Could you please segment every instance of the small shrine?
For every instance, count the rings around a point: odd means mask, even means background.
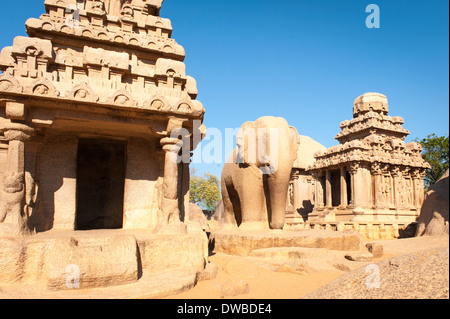
[[[316,161],[308,169],[315,181],[315,203],[313,211],[308,217],[305,227],[314,227],[340,230],[356,229],[369,238],[393,238],[401,236],[402,229],[415,222],[419,215],[424,197],[423,177],[430,166],[421,156],[422,146],[417,142],[405,143],[405,138],[411,133],[403,127],[404,119],[398,116],[394,117],[388,115],[388,98],[380,93],[367,93],[355,99],[352,120],[340,123],[341,131],[336,137],[340,144],[315,154]]]

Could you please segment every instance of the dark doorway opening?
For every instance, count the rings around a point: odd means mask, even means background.
[[[341,187],[340,182],[340,171],[338,170],[335,170],[331,171],[331,178],[332,198],[332,206],[337,208],[340,204],[340,196],[341,192],[340,187]]]
[[[123,226],[123,212],[125,180],[126,160],[126,143],[122,141],[89,139],[80,139],[78,147],[77,164],[77,205],[75,227],[76,230],[111,229],[121,229]]]

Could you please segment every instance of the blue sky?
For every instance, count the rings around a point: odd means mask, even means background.
[[[328,147],[338,144],[334,137],[340,131],[339,123],[352,118],[352,105],[355,98],[366,92],[379,92],[388,96],[390,116],[402,116],[405,120],[404,127],[412,133],[407,142],[435,133],[439,135],[449,134],[449,2],[445,0],[333,0],[246,0],[165,0],[161,12],[162,17],[172,19],[173,38],[185,48],[187,73],[197,79],[200,100],[206,108],[205,126],[223,131],[227,128],[238,128],[244,122],[268,115],[285,117],[303,135],[309,136]],[[24,22],[30,17],[37,17],[44,12],[43,0],[3,1],[0,22],[0,48],[11,45],[14,37],[25,34]],[[381,28],[368,30],[365,23],[367,17],[366,6],[372,3],[380,7]],[[194,164],[199,173],[210,171],[220,177],[222,164]]]

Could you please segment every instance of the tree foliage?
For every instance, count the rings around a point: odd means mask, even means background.
[[[192,176],[190,180],[190,202],[199,205],[201,208],[209,210],[215,210],[217,203],[221,200],[220,180],[214,174],[207,173],[202,176]]]
[[[427,162],[431,165],[431,169],[427,173],[425,179],[425,184],[426,188],[427,188],[437,182],[449,168],[449,136],[436,136],[434,133],[421,140],[416,139],[416,142],[420,143],[423,147],[422,156],[426,162]]]

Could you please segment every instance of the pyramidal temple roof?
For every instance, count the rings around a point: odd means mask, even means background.
[[[394,117],[388,115],[388,100],[385,95],[378,93],[367,93],[358,97],[355,101],[353,107],[353,119],[344,121],[340,124],[341,132],[336,135],[339,145],[330,148],[324,151],[320,151],[315,154],[316,161],[309,169],[321,169],[329,167],[338,167],[356,162],[373,163],[380,163],[388,165],[394,165],[422,169],[426,169],[431,166],[424,161],[421,155],[422,148],[420,144],[415,142],[405,143],[405,138],[411,133],[403,127],[404,119],[398,116]]]
[[[4,48],[0,55],[0,93],[20,95],[26,98],[40,98],[94,104],[100,107],[124,107],[141,112],[169,115],[171,114],[193,119],[203,119],[205,111],[202,104],[196,100],[198,94],[196,81],[186,73],[184,48],[171,38],[172,28],[170,20],[159,16],[160,10],[163,0],[44,0],[46,13],[39,17],[26,20],[26,27],[29,37],[17,37],[14,41],[13,46]]]

